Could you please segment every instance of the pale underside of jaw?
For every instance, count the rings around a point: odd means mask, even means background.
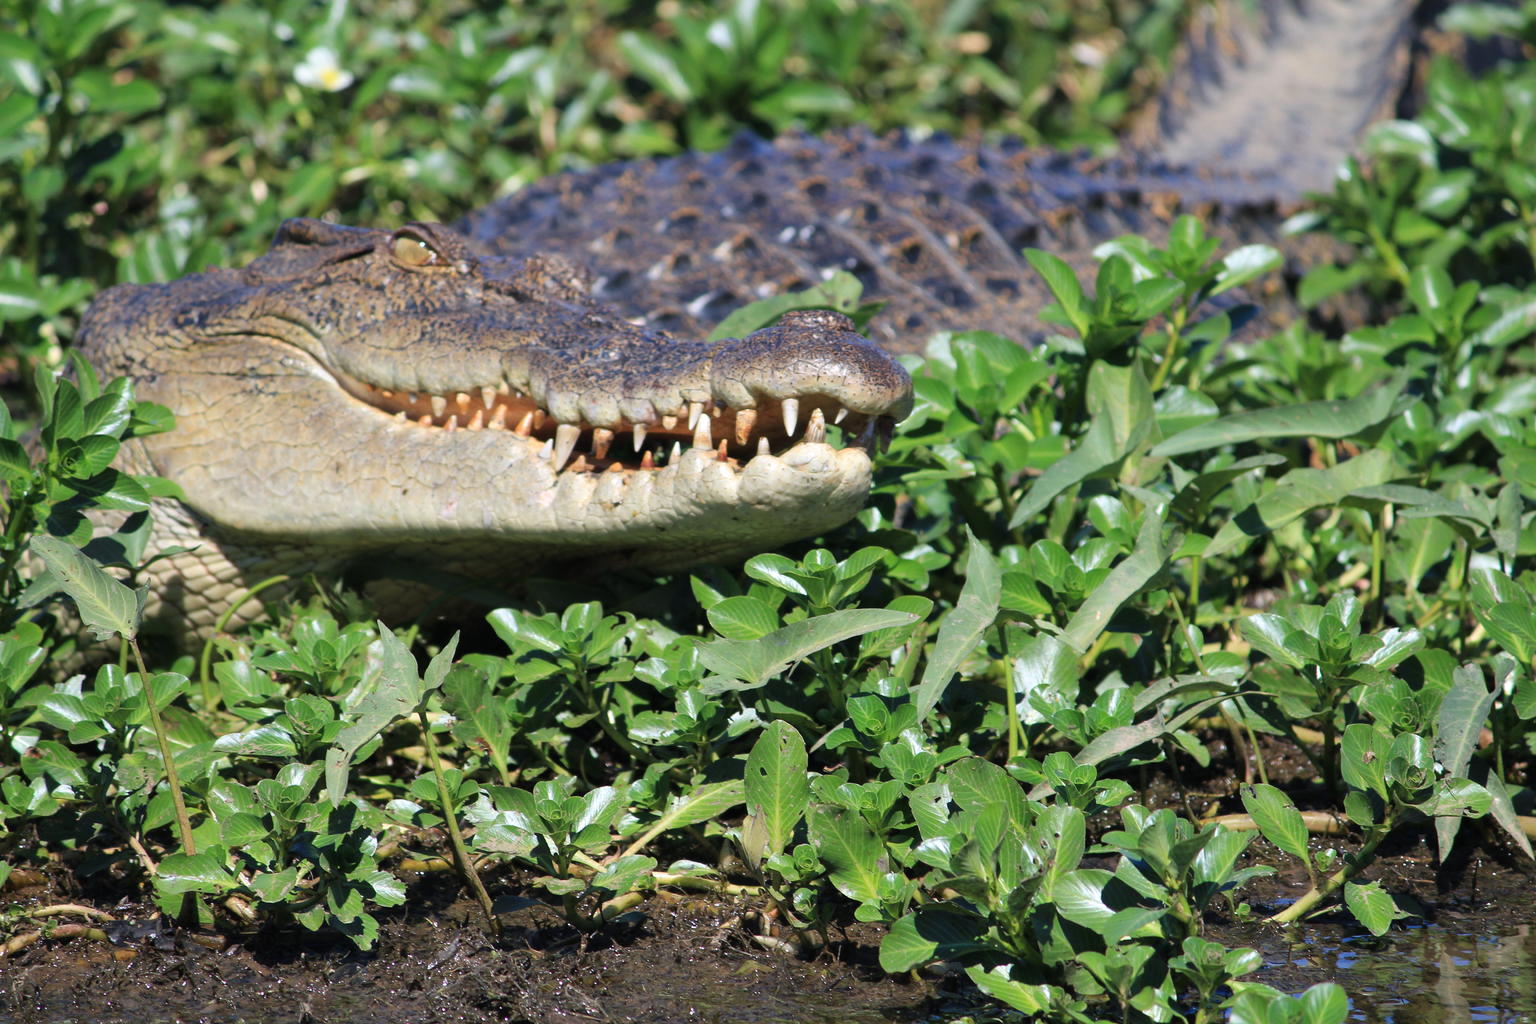
[[[500,431],[526,440],[537,458],[546,461],[556,473],[643,473],[676,464],[686,452],[707,452],[722,465],[739,472],[755,458],[782,455],[800,442],[826,447],[828,421],[842,428],[847,446],[873,452],[888,444],[894,424],[892,416],[849,410],[828,396],[810,395],[765,401],[762,408],[731,407],[714,401],[682,402],[672,411],[604,426],[558,421],[526,393],[503,382],[440,394],[384,388],[337,374],[338,383],[355,398],[408,427],[438,431]]]

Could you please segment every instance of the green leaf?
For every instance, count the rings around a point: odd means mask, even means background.
[[[1086,652],[1108,625],[1115,612],[1156,578],[1168,564],[1171,550],[1177,547],[1177,539],[1172,545],[1166,544],[1163,534],[1163,512],[1160,507],[1146,513],[1134,548],[1089,595],[1063,630],[1062,639],[1080,652]]]
[[[1379,880],[1363,884],[1350,881],[1345,883],[1344,892],[1346,905],[1357,920],[1376,936],[1381,936],[1389,929],[1393,920],[1406,916],[1400,912],[1392,898],[1381,886]]]
[[[416,660],[405,644],[381,620],[378,624],[380,655],[378,673],[366,683],[368,687],[347,716],[352,722],[339,732],[325,759],[328,796],[333,804],[340,806],[346,802],[347,774],[356,752],[391,724],[415,712],[427,693],[437,688],[446,674],[458,641],[457,633],[430,663],[425,681],[418,673]]]
[[[1279,269],[1284,263],[1284,257],[1280,251],[1271,246],[1259,244],[1241,246],[1224,257],[1214,285],[1208,294],[1214,296],[1247,283],[1265,274]]]
[[[1392,414],[1398,397],[1407,385],[1409,374],[1401,372],[1355,398],[1339,401],[1321,401],[1241,412],[1205,423],[1180,433],[1153,447],[1149,453],[1156,457],[1178,455],[1255,440],[1271,440],[1287,437],[1349,438],[1385,420]]]
[[[76,547],[55,537],[40,535],[32,538],[29,547],[45,564],[59,585],[75,602],[85,626],[100,641],[115,634],[130,639],[135,638],[143,614],[148,588],[133,589],[114,578]]]
[[[801,734],[786,722],[779,720],[771,723],[759,738],[748,755],[743,783],[748,815],[742,826],[742,840],[745,851],[755,865],[785,850],[805,812],[809,801],[809,781],[807,775],[807,752]]]
[[[918,618],[912,614],[879,609],[845,609],[799,621],[754,640],[715,639],[698,646],[698,659],[708,670],[745,685],[734,685],[717,681],[706,682],[704,688],[707,693],[758,687],[785,670],[789,665],[835,643],[876,630],[910,625]]]
[[[775,609],[766,602],[754,597],[742,595],[725,598],[714,605],[706,613],[712,627],[725,638],[736,640],[751,640],[767,635],[779,626],[779,617]]]
[[[986,929],[985,921],[969,910],[947,903],[929,903],[898,920],[881,942],[879,956],[882,969],[893,974],[908,971],[936,959],[953,960],[988,948],[982,939]]]
[[[1012,1008],[1026,1014],[1040,1016],[1044,1019],[1052,1004],[1054,993],[1058,991],[1045,984],[1027,984],[1004,975],[1010,969],[1005,965],[988,970],[979,965],[967,967],[967,975],[982,992]]]
[[[1335,506],[1354,491],[1386,482],[1397,472],[1389,452],[1384,449],[1373,449],[1328,469],[1297,468],[1292,470],[1279,480],[1274,488],[1222,526],[1204,551],[1207,558],[1226,553],[1253,538],[1280,528],[1314,508]]]
[[[234,887],[236,882],[226,863],[226,854],[221,849],[208,849],[192,855],[179,852],[168,855],[161,859],[154,880],[157,891],[164,893],[184,893],[189,892],[218,893]]]
[[[1267,783],[1242,786],[1241,797],[1245,809],[1254,820],[1263,836],[1281,850],[1299,859],[1305,864],[1310,864],[1307,829],[1303,818],[1288,795]]]
[[[888,867],[885,847],[860,814],[845,808],[819,805],[812,808],[808,816],[808,832],[820,859],[829,869],[829,879],[841,893],[861,903],[878,903],[881,877]]]
[[[944,619],[921,680],[911,696],[918,722],[923,721],[936,705],[964,659],[972,652],[984,632],[996,621],[1001,599],[1001,577],[997,562],[986,546],[968,531],[966,582],[953,610]]]
[[[1082,287],[1070,265],[1055,255],[1038,249],[1025,249],[1023,254],[1028,262],[1043,279],[1070,323],[1080,336],[1086,337],[1092,324]]]
[[[625,853],[632,853],[642,848],[659,835],[670,830],[683,828],[719,817],[726,811],[742,803],[745,798],[743,783],[739,780],[726,780],[721,782],[702,785],[673,798],[659,817],[628,845]]]
[[[619,52],[637,72],[675,102],[686,104],[694,99],[693,87],[672,51],[652,36],[626,30],[619,35],[617,45]]]

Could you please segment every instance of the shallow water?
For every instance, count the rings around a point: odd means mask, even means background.
[[[1515,926],[1499,934],[1475,935],[1459,931],[1453,924],[1402,928],[1380,939],[1321,927],[1305,927],[1292,939],[1247,940],[1265,954],[1266,969],[1252,978],[1292,991],[1319,981],[1335,981],[1351,995],[1352,1020],[1374,1024],[1511,1024],[1536,1021],[1536,926]],[[1532,896],[1530,918],[1536,921],[1536,896]]]

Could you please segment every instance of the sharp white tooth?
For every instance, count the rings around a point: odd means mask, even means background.
[[[770,454],[769,444],[766,437],[760,437],[757,446],[757,454],[765,456]]]
[[[471,398],[469,394],[465,392],[456,392],[455,399],[456,404],[461,411],[467,411]]]
[[[551,438],[545,441],[538,455],[540,459],[548,460],[552,457],[554,440]]]
[[[834,424],[841,425],[849,414],[849,410],[844,407],[839,407],[834,418]]]
[[[633,427],[633,447],[636,452],[640,452],[647,433],[647,428],[645,424],[641,423],[635,423]]]
[[[505,395],[509,395],[511,391],[510,385],[505,381],[503,381],[497,385],[496,391],[500,394]]]
[[[515,433],[521,436],[526,437],[530,436],[534,427],[534,411],[530,410],[523,417],[519,422],[514,429]],[[506,408],[502,405],[501,409]]]
[[[693,447],[699,449],[708,449],[713,447],[713,442],[711,428],[711,417],[702,414],[695,419],[697,424],[693,438]]]
[[[655,467],[654,457],[651,451],[646,451],[641,455],[640,470],[653,470]]]
[[[679,442],[675,441],[669,453],[668,464],[674,464],[680,459],[682,450]]]
[[[794,436],[799,414],[799,399],[784,399],[781,405],[782,414],[786,435],[790,437]]]
[[[505,429],[508,412],[508,407],[504,404],[496,404],[492,408],[488,424],[492,429]]]
[[[495,388],[486,386],[480,388],[480,392],[482,404],[487,410],[491,409],[495,402],[497,393]]]
[[[431,409],[434,416],[440,418],[446,414],[447,405],[447,401],[445,397],[438,395],[433,395],[430,400]]]
[[[606,458],[609,447],[614,437],[613,431],[605,428],[595,428],[593,432],[591,450],[593,455],[597,460]]]
[[[736,412],[735,421],[735,439],[738,444],[746,445],[755,426],[757,415],[756,409],[741,409]]]
[[[814,408],[811,414],[805,434],[805,440],[816,443],[825,443],[826,433],[825,416],[820,408]]]
[[[579,438],[581,431],[579,426],[574,424],[561,424],[556,428],[554,455],[554,464],[557,468],[564,466],[569,459]]]
[[[479,430],[483,428],[485,419],[485,414],[484,409],[477,408],[470,417],[466,425],[467,429],[474,430]]]
[[[677,426],[678,418],[676,415],[665,415],[661,417],[661,423],[664,429],[671,430]]]
[[[451,432],[456,431],[459,427],[459,423],[457,414],[455,414],[448,417],[448,418],[444,425],[447,431]]]
[[[694,429],[698,420],[703,412],[703,403],[695,401],[688,404],[688,427],[691,431]]]

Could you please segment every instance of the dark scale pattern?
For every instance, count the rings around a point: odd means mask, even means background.
[[[694,337],[708,332],[725,314],[757,298],[810,285],[841,269],[862,280],[867,298],[888,302],[869,333],[892,350],[915,350],[934,330],[983,328],[1025,340],[1043,330],[1034,313],[1051,299],[1021,256],[1023,247],[1044,247],[1091,275],[1095,245],[1130,232],[1160,240],[1177,213],[1194,212],[1226,243],[1275,242],[1289,189],[1281,181],[1176,169],[1146,158],[1089,158],[1011,145],[979,146],[936,135],[920,141],[902,133],[881,137],[859,130],[817,138],[793,134],[771,142],[745,135],[723,150],[556,175],[470,216],[463,227],[479,242],[505,256],[558,253],[586,264],[596,280],[594,296],[628,317]]]

